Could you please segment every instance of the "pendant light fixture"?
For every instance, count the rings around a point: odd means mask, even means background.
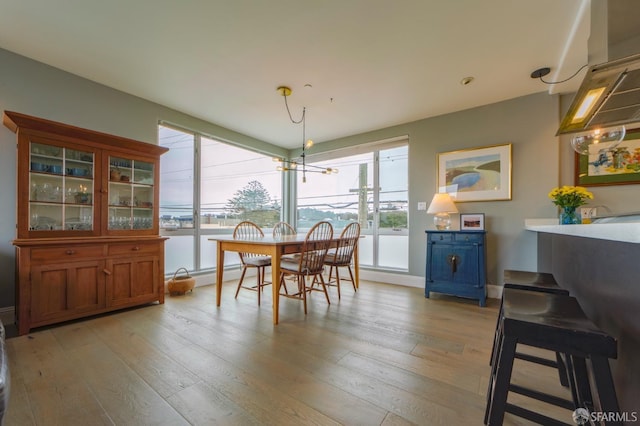
[[[626,134],[626,129],[624,125],[621,126],[611,127],[603,129],[597,129],[575,134],[571,140],[571,146],[578,154],[585,155],[590,155],[590,147],[593,145],[605,144],[602,149],[609,151],[613,151],[623,140]]]
[[[638,90],[626,84],[637,85],[640,74],[640,54],[634,56],[590,67],[586,76],[559,128],[556,135],[574,133],[571,139],[571,146],[578,154],[583,155],[595,154],[600,155],[606,152],[612,152],[622,141],[626,134],[625,123],[636,122],[640,119],[640,112],[637,101],[629,102],[634,98],[630,94]],[[535,70],[531,74],[531,78],[537,78],[542,82],[549,85],[563,83],[573,78],[588,65],[584,65],[571,76],[561,81],[547,81],[542,78],[550,73],[550,68],[546,67]],[[635,78],[629,78],[630,70]]]
[[[302,124],[302,152],[300,156],[301,168],[298,167],[298,161],[278,158],[274,158],[274,161],[281,163],[277,168],[277,170],[285,172],[295,172],[302,171],[302,182],[306,184],[306,173],[318,173],[327,174],[338,173],[338,169],[334,168],[314,166],[306,163],[306,150],[313,146],[313,140],[306,138],[306,107],[303,107],[301,119],[297,120],[294,119],[288,106],[287,97],[291,95],[292,91],[288,86],[281,86],[276,89],[280,95],[284,97],[285,106],[289,116],[290,120],[293,124]]]

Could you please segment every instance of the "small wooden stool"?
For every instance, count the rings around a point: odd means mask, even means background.
[[[505,411],[535,422],[548,425],[562,423],[547,416],[507,403],[507,396],[510,391],[571,410],[579,407],[606,412],[619,412],[615,389],[607,359],[617,357],[617,344],[616,340],[596,327],[585,315],[575,298],[568,296],[506,288],[503,293],[502,311],[499,320],[500,334],[497,339],[497,347],[494,355],[488,389],[485,416],[485,425],[502,425]],[[574,401],[568,401],[551,395],[514,385],[510,383],[516,348],[518,343],[566,354],[569,383]],[[594,387],[597,401],[593,401],[590,386]],[[588,366],[594,381],[589,381]],[[618,422],[609,422],[608,424],[621,424]]]

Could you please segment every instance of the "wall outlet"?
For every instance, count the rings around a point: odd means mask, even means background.
[[[425,202],[418,202],[417,205],[417,210],[427,210],[427,203]]]
[[[582,207],[581,210],[581,217],[584,223],[585,219],[589,222],[592,218],[596,217],[597,212],[597,208],[595,207]]]

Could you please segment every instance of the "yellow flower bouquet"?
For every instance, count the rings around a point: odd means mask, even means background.
[[[592,193],[588,191],[583,187],[575,186],[561,186],[553,189],[548,195],[553,201],[553,203],[561,207],[562,211],[560,215],[559,222],[562,225],[580,224],[582,221],[580,217],[576,212],[577,207],[581,206],[587,203],[587,200],[590,200],[594,198]]]
[[[588,191],[583,187],[576,186],[564,186],[560,187],[556,187],[548,194],[549,198],[553,200],[553,203],[563,208],[576,208],[587,203],[587,200],[592,200],[594,197],[592,193]]]

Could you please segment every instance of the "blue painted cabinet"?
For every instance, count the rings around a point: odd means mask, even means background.
[[[430,292],[434,292],[479,300],[479,306],[486,307],[486,231],[426,231],[427,237],[427,249],[425,283],[425,297],[429,298]]]

